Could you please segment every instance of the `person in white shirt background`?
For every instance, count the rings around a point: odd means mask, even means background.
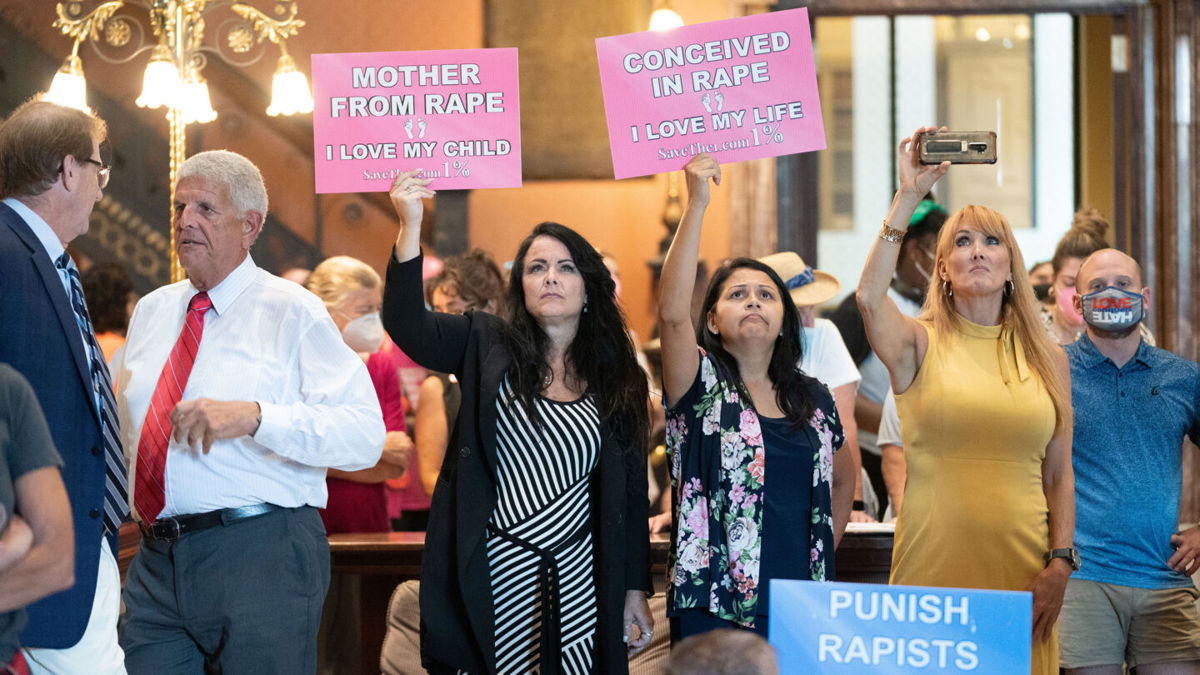
[[[889,506],[880,518],[884,522],[892,521],[899,516],[903,500],[903,494],[907,473],[904,445],[901,434],[901,423],[897,409],[894,393],[889,388],[883,404],[877,439],[878,446],[881,452],[883,474],[889,499]]]
[[[352,471],[371,467],[379,460],[385,435],[379,404],[362,360],[345,343],[321,301],[305,289],[259,269],[248,252],[264,226],[268,200],[260,172],[248,159],[230,151],[209,151],[192,156],[179,168],[173,222],[177,254],[189,279],[157,289],[139,302],[129,325],[125,352],[115,367],[119,380],[117,396],[130,468],[131,501],[144,536],[126,578],[120,636],[129,673],[262,672],[314,672],[317,629],[329,579],[328,542],[317,509],[326,505],[326,467]]]

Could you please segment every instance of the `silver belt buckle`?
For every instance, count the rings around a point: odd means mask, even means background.
[[[160,541],[173,542],[178,540],[180,536],[180,523],[174,518],[159,518],[151,524],[150,531],[153,538]]]

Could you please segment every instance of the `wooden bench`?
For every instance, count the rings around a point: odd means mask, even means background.
[[[361,606],[361,671],[378,673],[379,656],[386,630],[387,605],[393,591],[400,582],[419,577],[424,544],[424,532],[400,532],[396,533],[341,534],[329,536],[332,574],[360,574]],[[871,583],[886,583],[890,566],[893,536],[891,532],[848,532],[838,549],[836,562],[839,581]],[[659,587],[665,574],[669,542],[666,534],[651,535],[651,555],[652,569]]]

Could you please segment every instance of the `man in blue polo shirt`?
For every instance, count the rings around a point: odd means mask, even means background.
[[[1182,444],[1185,436],[1200,442],[1200,365],[1144,343],[1138,329],[1150,299],[1150,289],[1143,286],[1141,269],[1130,256],[1107,248],[1090,256],[1079,269],[1075,304],[1087,323],[1086,335],[1065,348],[1070,361],[1074,415],[1073,463],[1076,487],[1076,544],[1083,564],[1068,583],[1060,619],[1062,665],[1070,675],[1121,674],[1123,663],[1140,673],[1200,673],[1200,614],[1195,603],[1199,593],[1190,578],[1200,567],[1200,527],[1178,527],[1182,474]]]

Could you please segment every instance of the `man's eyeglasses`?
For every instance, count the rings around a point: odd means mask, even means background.
[[[101,162],[90,158],[77,158],[78,161],[86,162],[95,165],[99,167],[97,176],[98,176],[99,189],[105,189],[109,181],[111,171],[111,167],[105,165]]]
[[[93,164],[99,167],[97,176],[100,190],[106,188],[109,181],[111,171],[111,167],[107,166],[101,162],[90,158],[78,158],[82,161]]]

